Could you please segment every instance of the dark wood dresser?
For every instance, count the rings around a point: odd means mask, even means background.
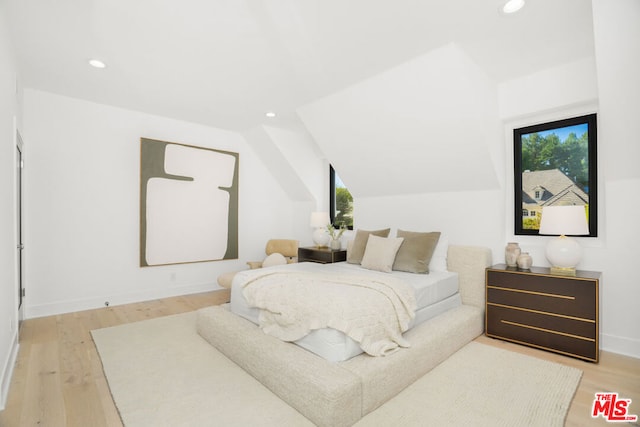
[[[575,276],[552,275],[549,268],[533,267],[529,270],[521,270],[499,264],[486,269],[486,317],[485,330],[487,336],[543,349],[597,363],[599,359],[599,283],[602,273],[589,271],[577,271]]]
[[[298,249],[298,262],[313,262],[326,264],[331,263],[346,261],[347,251],[342,249],[334,250],[328,248],[306,247],[302,247]]]

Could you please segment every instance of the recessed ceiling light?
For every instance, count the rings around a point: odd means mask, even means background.
[[[265,113],[265,116],[269,118],[274,118],[276,117],[276,113],[274,112],[270,111]]]
[[[100,68],[101,69],[106,68],[106,64],[103,62],[99,60],[95,59],[92,59],[88,61],[90,65],[96,68]]]
[[[514,13],[518,11],[525,5],[525,1],[523,0],[508,0],[504,5],[502,9],[505,14],[509,14]]]

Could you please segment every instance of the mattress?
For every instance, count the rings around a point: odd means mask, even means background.
[[[461,298],[458,292],[458,274],[453,272],[433,271],[429,274],[417,274],[402,272],[384,273],[365,269],[358,265],[346,263],[321,264],[304,262],[286,265],[287,269],[299,271],[311,271],[334,272],[343,274],[351,272],[359,275],[384,276],[392,275],[403,280],[415,290],[417,308],[415,317],[411,323],[410,328],[434,317],[461,304]],[[341,332],[330,328],[325,328],[312,331],[294,343],[332,362],[344,361],[363,352],[358,343]],[[242,284],[254,276],[264,273],[265,269],[240,271],[234,278],[231,288],[230,308],[232,312],[258,325],[259,309],[249,306],[242,293]],[[280,266],[272,268],[283,268]]]

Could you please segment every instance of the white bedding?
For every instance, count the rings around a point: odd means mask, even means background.
[[[461,300],[458,291],[458,278],[457,273],[437,271],[433,271],[429,274],[417,274],[402,272],[385,273],[368,270],[354,264],[344,263],[325,264],[309,263],[299,263],[286,266],[287,270],[308,271],[347,273],[352,273],[360,275],[383,276],[392,275],[403,280],[411,286],[415,291],[417,306],[416,315],[409,327],[414,326],[461,304]],[[332,362],[346,360],[362,352],[359,344],[341,332],[328,328],[313,331],[306,336],[296,341],[296,344]],[[249,306],[242,293],[242,284],[253,277],[264,273],[264,269],[260,270],[248,270],[240,272],[235,276],[232,285],[230,307],[232,312],[258,324],[259,310]]]

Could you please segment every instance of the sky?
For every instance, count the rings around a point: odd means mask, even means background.
[[[537,132],[540,136],[545,137],[548,135],[555,133],[563,143],[570,133],[575,133],[578,138],[583,134],[588,131],[588,126],[587,122],[582,124],[576,125],[560,128],[558,128],[546,131]]]

